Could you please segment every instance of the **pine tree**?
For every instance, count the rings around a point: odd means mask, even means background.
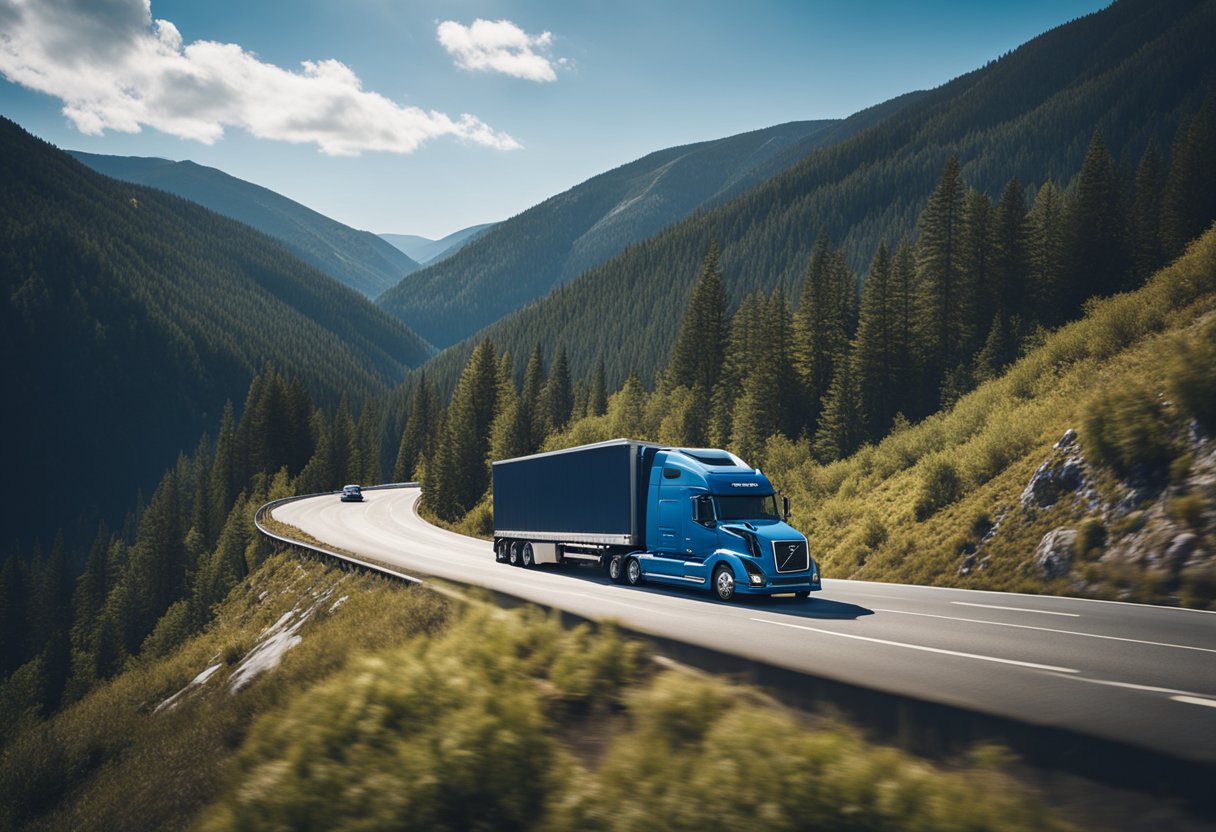
[[[542,422],[546,436],[562,430],[569,421],[573,406],[573,393],[566,353],[564,347],[559,347],[541,396]]]
[[[1160,234],[1162,219],[1162,199],[1165,176],[1164,165],[1154,141],[1150,141],[1140,159],[1134,184],[1134,194],[1130,215],[1133,270],[1135,285],[1142,283],[1164,264],[1163,249]]]
[[[762,320],[761,335],[763,350],[758,360],[772,365],[779,393],[770,404],[775,413],[777,430],[792,439],[799,436],[803,428],[803,414],[798,407],[798,397],[794,394],[799,388],[800,380],[794,365],[793,352],[793,317],[783,289],[779,285],[772,292],[766,304]],[[698,393],[695,399],[699,414],[709,412],[709,399],[700,395],[700,388],[694,388]],[[703,424],[703,417],[698,416],[697,425]]]
[[[959,355],[970,354],[976,347],[975,340],[979,320],[986,320],[995,306],[999,292],[993,285],[993,246],[995,214],[991,201],[985,193],[969,188],[964,199],[963,216],[959,239],[958,278],[955,304],[959,309],[959,316],[966,324],[966,339],[959,347]]]
[[[531,452],[531,421],[514,381],[514,365],[509,354],[504,351],[499,362],[497,386],[497,411],[490,428],[489,462],[522,456]]]
[[[1216,217],[1216,159],[1212,149],[1216,141],[1216,92],[1210,92],[1201,108],[1186,127],[1178,131],[1171,149],[1170,168],[1162,200],[1161,239],[1167,261],[1172,260],[1181,254],[1187,244],[1206,230]]]
[[[1049,180],[1039,188],[1029,216],[1030,299],[1033,319],[1048,325],[1053,325],[1067,319],[1068,315],[1065,307],[1065,227],[1067,208],[1063,192],[1053,181]]]
[[[479,501],[489,486],[489,469],[488,462],[491,427],[496,407],[498,374],[497,357],[494,345],[487,338],[475,349],[460,378],[450,404],[442,441],[437,446],[434,459],[427,462],[431,483],[423,482],[428,507],[444,520],[454,520],[463,515]]]
[[[356,431],[361,469],[351,481],[376,485],[384,480],[380,466],[380,429],[383,422],[378,398],[370,397],[364,401]]]
[[[1125,244],[1126,225],[1115,164],[1106,147],[1100,132],[1095,132],[1088,149],[1066,217],[1065,260],[1068,278],[1065,296],[1065,311],[1069,318],[1080,309],[1083,301],[1092,296],[1110,294],[1124,287],[1128,265]]]
[[[230,503],[236,487],[235,478],[235,429],[232,403],[229,399],[225,405],[216,442],[216,446],[208,479],[208,529],[217,531],[221,529],[230,507]]]
[[[72,598],[72,622],[71,634],[73,647],[83,650],[91,648],[92,636],[112,580],[109,569],[111,538],[107,526],[103,523],[100,527],[87,557],[83,573],[77,579]]]
[[[437,395],[424,370],[420,372],[410,400],[410,413],[399,446],[392,477],[394,482],[404,482],[412,479],[422,458],[431,454],[439,418],[439,404]]]
[[[526,366],[521,394],[522,400],[532,422],[530,447],[537,448],[542,445],[547,433],[541,399],[546,383],[546,375],[540,345],[536,343]]]
[[[683,386],[691,389],[699,387],[708,394],[721,375],[728,335],[727,297],[720,270],[718,246],[714,242],[702,265],[700,275],[693,288],[667,368],[664,387],[668,389]]]
[[[603,415],[607,410],[607,396],[604,364],[602,356],[598,356],[596,362],[589,388],[586,415],[592,417]]]
[[[1029,227],[1024,192],[1017,177],[1009,181],[1001,195],[994,218],[991,291],[988,300],[989,311],[997,313],[1007,318],[1024,314],[1030,271],[1028,247]]]
[[[731,318],[728,342],[721,375],[711,394],[711,411],[708,429],[707,444],[717,447],[725,447],[731,441],[733,409],[742,392],[742,383],[748,369],[755,360],[754,348],[760,336],[761,312],[758,300],[755,295],[748,293],[743,299]],[[801,405],[801,398],[795,398],[795,404]]]
[[[919,219],[920,236],[917,248],[917,279],[916,346],[923,373],[924,395],[930,395],[939,389],[948,369],[955,367],[964,357],[966,345],[970,342],[969,319],[959,262],[962,225],[963,193],[957,157],[951,155],[937,185]],[[922,396],[919,412],[926,413],[936,405],[936,400]]]
[[[862,396],[860,407],[873,439],[885,435],[896,410],[900,387],[901,357],[896,353],[900,310],[900,299],[895,291],[893,262],[885,243],[880,243],[863,288],[858,329],[853,351],[855,364],[854,371]]]
[[[998,311],[994,316],[984,345],[977,355],[974,377],[977,384],[1000,376],[1004,370],[1016,357],[1017,347],[1017,340],[1008,320]]]
[[[340,482],[334,482],[334,488],[339,487],[343,484],[359,482],[362,466],[356,426],[351,413],[348,397],[343,393],[334,416],[330,437],[332,452],[332,471]]]
[[[849,353],[836,363],[836,373],[823,406],[822,417],[812,445],[815,456],[822,462],[829,462],[844,458],[855,451],[867,439],[868,431],[862,400],[862,390],[854,365],[853,354]]]
[[[845,312],[846,306],[842,298],[841,273],[827,235],[821,233],[814,246],[799,298],[799,304],[794,320],[794,361],[801,383],[800,409],[804,412],[803,429],[813,433],[817,423],[820,403],[830,384],[835,362],[847,347]]]

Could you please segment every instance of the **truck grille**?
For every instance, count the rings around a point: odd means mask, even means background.
[[[806,542],[802,540],[789,540],[785,541],[775,541],[773,544],[776,568],[779,573],[800,572],[809,570],[809,555]]]

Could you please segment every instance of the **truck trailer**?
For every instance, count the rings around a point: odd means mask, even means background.
[[[636,586],[645,583],[706,588],[725,602],[737,596],[792,593],[801,598],[821,589],[820,576],[806,537],[788,524],[789,502],[783,497],[778,510],[778,496],[766,476],[726,450],[665,447],[625,438],[493,463],[494,551],[498,562],[526,568],[558,563],[590,563],[604,568],[612,581]]]

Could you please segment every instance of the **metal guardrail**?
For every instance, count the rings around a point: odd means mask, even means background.
[[[311,550],[348,564],[390,576],[419,586],[426,583],[423,579],[392,570],[382,564],[370,562],[308,542],[282,536],[267,528],[263,523],[263,519],[277,507],[301,500],[322,496],[339,496],[341,491],[297,495],[264,503],[255,511],[254,523],[259,532],[271,539],[290,545]],[[363,491],[418,487],[419,482],[409,482],[367,486]]]

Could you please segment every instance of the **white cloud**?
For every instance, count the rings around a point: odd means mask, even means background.
[[[514,139],[466,113],[454,118],[444,113],[399,105],[382,95],[366,90],[351,68],[335,60],[305,61],[300,71],[291,71],[262,61],[238,45],[199,40],[187,44],[172,22],[152,19],[149,0],[0,0],[0,73],[13,82],[62,99],[64,114],[84,133],[99,134],[107,130],[135,133],[145,126],[209,144],[221,139],[227,127],[241,127],[257,137],[299,143],[314,143],[327,155],[354,155],[364,151],[411,153],[429,139],[447,136],[499,149],[520,148]]]
[[[538,35],[531,35],[509,20],[489,21],[478,18],[468,27],[454,21],[444,21],[439,24],[437,32],[439,42],[454,58],[458,67],[472,71],[493,71],[532,81],[545,82],[555,81],[557,77],[553,64],[548,57],[535,51],[547,52],[552,44],[552,33],[545,31]],[[561,59],[557,63],[564,66],[566,59]]]

